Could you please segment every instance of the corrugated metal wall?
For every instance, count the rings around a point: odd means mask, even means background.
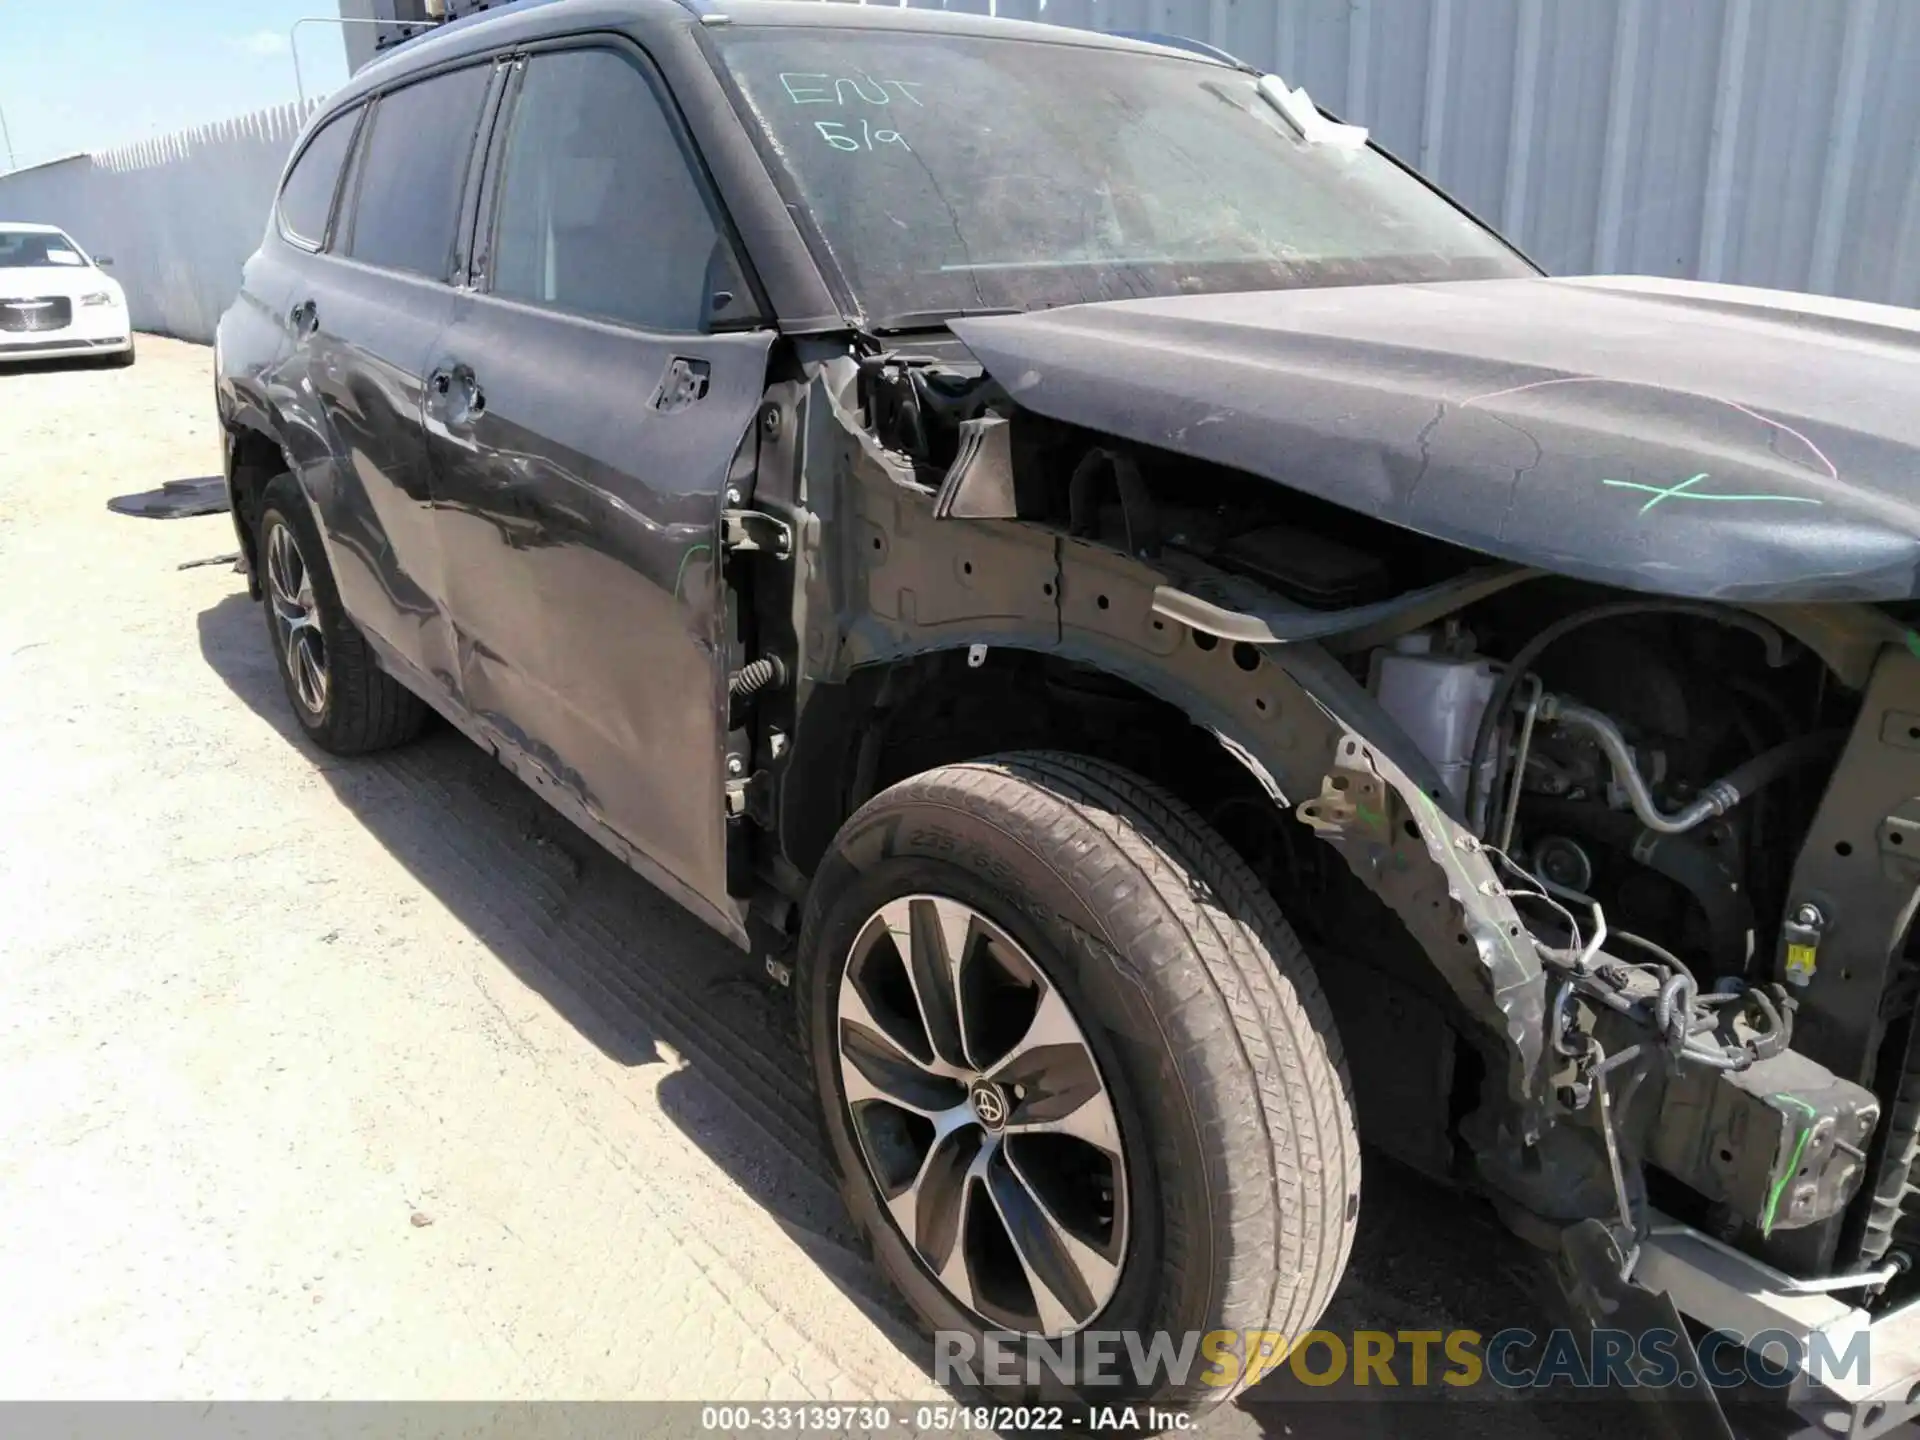
[[[1208,41],[1285,76],[1444,185],[1556,273],[1621,272],[1704,278],[1920,305],[1920,0],[915,0],[916,4],[1112,30],[1153,31]],[[300,122],[291,106],[121,150],[0,177],[0,212],[68,225],[85,246],[115,255],[139,326],[206,340],[263,228],[273,184]]]
[[[1431,176],[1556,273],[1623,272],[1711,279],[1920,305],[1920,0],[912,0],[915,5],[1112,30],[1173,33],[1214,44],[1308,88],[1316,99]]]

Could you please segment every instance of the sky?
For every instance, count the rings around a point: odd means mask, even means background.
[[[17,164],[24,166],[78,151],[105,149],[295,100],[297,91],[288,29],[303,17],[339,18],[338,0],[0,0],[0,108]],[[340,24],[301,24],[295,37],[306,94],[311,98],[340,85],[348,74]],[[0,144],[0,171],[10,168],[5,146]]]

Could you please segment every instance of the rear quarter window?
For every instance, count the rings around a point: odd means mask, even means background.
[[[287,177],[279,199],[279,213],[282,227],[290,237],[316,248],[324,241],[339,179],[359,115],[358,107],[328,121],[315,133]]]

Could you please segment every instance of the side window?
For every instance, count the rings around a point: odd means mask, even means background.
[[[356,107],[326,122],[315,134],[289,173],[278,200],[282,228],[291,237],[315,248],[323,242],[341,170],[361,111]]]
[[[356,164],[350,236],[336,248],[360,261],[444,279],[451,265],[464,180],[489,82],[490,67],[482,64],[417,82],[379,98]]]
[[[699,331],[730,304],[750,309],[731,252],[659,97],[640,68],[610,49],[579,49],[534,55],[529,61],[504,145],[496,211],[491,290],[498,295],[657,330]]]

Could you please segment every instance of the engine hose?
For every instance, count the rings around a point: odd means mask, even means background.
[[[1673,1060],[1722,1071],[1738,1071],[1778,1054],[1790,1044],[1795,1003],[1782,986],[1750,987],[1733,980],[1738,989],[1723,989],[1701,996],[1693,977],[1682,968],[1663,977],[1649,1012],[1646,1002],[1631,1000],[1610,985],[1595,985],[1570,974],[1562,980],[1554,996],[1550,1038],[1555,1054],[1576,1059],[1582,1049],[1567,1042],[1572,1000],[1576,993],[1652,1030]],[[1718,1005],[1735,1001],[1752,1005],[1760,1021],[1752,1038],[1728,1044],[1704,1039],[1721,1028],[1713,1012]],[[1606,978],[1602,975],[1586,977],[1586,981]]]
[[[1671,815],[1660,810],[1619,727],[1602,712],[1550,695],[1543,698],[1539,717],[1588,734],[1600,745],[1637,818],[1648,829],[1662,835],[1680,835],[1717,816],[1725,815],[1744,799],[1792,769],[1829,753],[1839,743],[1840,731],[1815,732],[1784,743],[1753,757],[1721,779],[1708,784],[1690,803]]]
[[[1806,734],[1756,755],[1728,774],[1720,783],[1736,792],[1737,797],[1744,799],[1801,765],[1830,756],[1840,749],[1845,737],[1844,730],[1833,729]]]
[[[1793,1015],[1797,1002],[1786,994],[1783,986],[1775,984],[1765,987],[1755,987],[1746,992],[1746,997],[1752,1000],[1769,1022],[1768,1031],[1749,1042],[1749,1048],[1756,1060],[1769,1059],[1788,1048],[1791,1042]]]
[[[1676,1060],[1718,1070],[1741,1070],[1749,1067],[1758,1056],[1747,1049],[1704,1044],[1695,1037],[1689,1008],[1695,996],[1690,983],[1684,976],[1673,975],[1663,984],[1650,1013],[1646,1003],[1631,1000],[1608,986],[1578,985],[1575,992],[1587,1000],[1607,1007],[1636,1024],[1653,1030]],[[1569,1054],[1557,1044],[1556,1049]]]
[[[1465,813],[1468,823],[1485,839],[1487,829],[1479,815],[1482,767],[1486,764],[1496,729],[1502,722],[1525,675],[1547,647],[1574,630],[1602,620],[1649,614],[1682,614],[1702,618],[1756,635],[1765,645],[1768,666],[1779,669],[1789,658],[1786,639],[1777,628],[1756,617],[1736,610],[1700,602],[1647,600],[1610,603],[1575,612],[1541,630],[1514,654],[1495,686],[1476,730],[1468,771]],[[1499,793],[1498,774],[1487,788],[1487,795]]]
[[[1530,825],[1536,834],[1560,834],[1610,847],[1684,889],[1707,920],[1708,950],[1718,971],[1737,972],[1746,969],[1749,937],[1755,926],[1753,908],[1744,885],[1718,854],[1696,838],[1660,835],[1647,829],[1633,814],[1606,809],[1596,804],[1529,795]],[[1626,941],[1652,951],[1671,968],[1680,964],[1671,953],[1634,935],[1625,935]]]
[[[1656,1001],[1655,1022],[1665,1041],[1679,1059],[1715,1068],[1740,1069],[1775,1056],[1790,1046],[1795,1002],[1780,985],[1756,986],[1699,997],[1690,978],[1676,973],[1663,982]],[[1733,1044],[1703,1044],[1694,1037],[1719,1028],[1710,1013],[1696,1012],[1697,1005],[1736,1000],[1757,1010],[1760,1023],[1751,1039]]]
[[[1685,1046],[1690,1036],[1690,1020],[1695,989],[1691,980],[1686,975],[1674,974],[1661,984],[1656,1001],[1656,1016],[1658,1028],[1669,1047],[1679,1049]]]

